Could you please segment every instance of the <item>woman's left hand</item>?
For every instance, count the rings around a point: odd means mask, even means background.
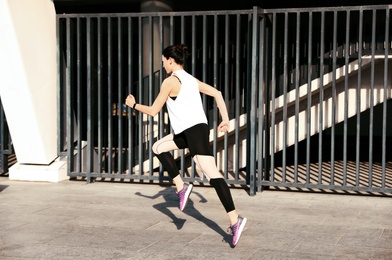
[[[218,129],[218,131],[221,132],[227,132],[229,129],[229,122],[227,121],[223,121],[219,124]]]

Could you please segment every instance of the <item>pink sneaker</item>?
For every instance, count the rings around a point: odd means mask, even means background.
[[[246,224],[247,220],[248,219],[240,216],[238,216],[238,219],[236,224],[232,225],[230,225],[228,230],[232,235],[233,237],[232,242],[232,246],[236,246],[236,245],[238,242]]]
[[[179,199],[179,205],[180,211],[183,211],[186,205],[187,205],[188,199],[192,191],[193,187],[193,185],[191,184],[186,184],[185,182],[183,189],[180,191],[175,193],[178,195]]]

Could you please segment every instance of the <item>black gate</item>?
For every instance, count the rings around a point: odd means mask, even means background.
[[[166,110],[154,118],[133,112],[125,107],[124,101],[128,93],[133,93],[140,103],[151,104],[159,91],[160,84],[166,75],[161,65],[161,53],[165,45],[176,43],[186,43],[193,52],[185,69],[202,80],[219,89],[223,94],[228,105],[232,128],[229,134],[219,135],[216,130],[218,122],[218,112],[213,100],[203,96],[204,106],[209,119],[211,142],[217,163],[228,183],[242,185],[246,184],[246,115],[249,79],[248,69],[249,63],[249,39],[251,35],[252,10],[227,12],[155,13],[120,14],[88,14],[58,15],[58,42],[60,105],[62,119],[60,147],[62,154],[68,156],[69,175],[73,177],[98,178],[123,179],[136,179],[152,181],[160,181],[168,179],[151,151],[153,142],[170,132]],[[192,181],[205,182],[206,178],[198,174],[186,150],[174,153],[185,180]]]
[[[159,91],[160,84],[166,75],[161,66],[161,52],[165,46],[175,43],[186,43],[193,53],[185,69],[200,79],[219,89],[223,94],[228,106],[231,126],[230,132],[223,135],[217,134],[218,112],[213,100],[203,96],[205,110],[209,120],[211,143],[219,169],[230,184],[250,187],[251,194],[266,187],[391,192],[391,155],[386,148],[391,139],[391,123],[386,120],[390,108],[391,70],[390,58],[391,42],[389,6],[365,6],[367,7],[268,10],[256,8],[252,10],[199,12],[114,14],[58,14],[58,38],[60,126],[59,153],[68,157],[68,172],[71,177],[84,178],[89,182],[93,178],[128,180],[163,181],[169,180],[151,150],[153,142],[170,132],[166,110],[153,118],[132,111],[123,105],[127,93],[134,93],[140,103],[151,104]],[[185,180],[204,183],[206,178],[199,174],[187,151],[183,150],[174,153]]]
[[[252,103],[253,117],[250,122],[257,122],[258,151],[257,156],[258,188],[269,187],[304,190],[330,190],[344,192],[373,192],[388,193],[392,191],[392,154],[387,147],[392,143],[392,124],[387,119],[391,112],[391,79],[392,71],[390,6],[352,7],[307,9],[264,10],[263,18],[260,22],[259,60],[264,62],[259,69],[259,87],[254,90],[257,97]]]

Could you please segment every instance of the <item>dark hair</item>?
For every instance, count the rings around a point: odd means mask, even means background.
[[[184,65],[186,61],[186,59],[188,55],[188,47],[184,44],[180,44],[176,45],[172,45],[165,48],[162,53],[163,56],[168,59],[171,58],[173,58],[177,64],[182,65]]]

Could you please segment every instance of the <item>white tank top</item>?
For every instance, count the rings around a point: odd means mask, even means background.
[[[172,127],[175,134],[178,134],[187,129],[195,125],[208,122],[204,111],[201,96],[200,94],[197,80],[191,75],[184,70],[179,70],[174,73],[180,80],[181,88],[175,100],[170,97],[167,98],[166,105],[168,110],[170,122]]]

